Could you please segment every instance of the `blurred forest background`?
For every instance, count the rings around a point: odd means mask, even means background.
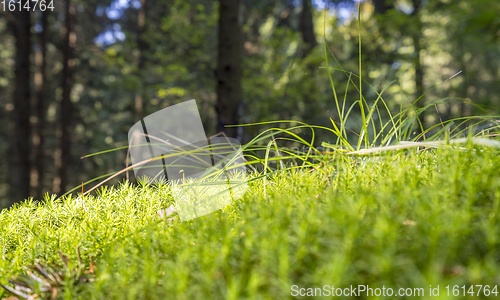
[[[4,207],[32,196],[39,200],[46,192],[61,194],[82,182],[125,168],[127,149],[80,160],[83,155],[128,145],[127,134],[130,127],[141,118],[170,105],[194,98],[198,104],[207,136],[222,130],[246,143],[264,127],[225,128],[224,125],[280,120],[292,120],[331,127],[330,118],[338,119],[330,81],[325,66],[324,42],[328,47],[330,67],[338,68],[332,53],[344,69],[359,74],[358,7],[361,7],[362,60],[363,92],[368,103],[373,103],[385,86],[384,99],[393,111],[406,107],[425,92],[461,70],[460,75],[432,90],[419,101],[418,107],[439,101],[420,118],[427,127],[440,121],[461,116],[497,114],[500,101],[500,1],[496,0],[328,0],[84,0],[53,0],[53,11],[0,11],[0,149],[0,205]],[[332,78],[340,98],[345,96],[348,106],[360,97],[353,83],[359,86],[359,79],[333,69]],[[356,106],[346,127],[358,132],[361,126]],[[318,141],[334,141],[334,137],[325,133]],[[482,105],[482,109],[468,103]],[[386,120],[386,115],[376,117]]]

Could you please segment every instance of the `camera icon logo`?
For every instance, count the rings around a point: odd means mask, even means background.
[[[241,198],[247,189],[247,172],[240,142],[233,138],[225,137],[211,137],[207,139],[195,100],[190,100],[160,110],[140,120],[129,129],[128,136],[130,155],[134,172],[136,179],[152,183],[167,182],[171,185],[171,189],[175,202],[175,206],[181,221],[187,220],[202,216],[222,208]]]

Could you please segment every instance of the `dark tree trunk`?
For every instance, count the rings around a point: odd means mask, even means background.
[[[424,75],[424,71],[421,62],[420,54],[422,49],[422,46],[420,41],[422,33],[422,24],[420,18],[421,0],[412,0],[414,10],[411,15],[412,17],[411,19],[416,25],[414,32],[411,32],[414,46],[414,59],[415,77],[416,95],[415,93],[416,99],[420,97],[424,94],[424,87],[423,83]],[[415,108],[419,109],[425,106],[424,96],[416,103]],[[426,112],[424,111],[419,115],[419,119],[423,126],[425,131],[425,120]],[[421,133],[420,126],[419,124],[416,131],[417,133]]]
[[[44,133],[46,121],[46,103],[45,99],[46,95],[46,48],[48,25],[48,12],[41,12],[41,20],[42,30],[38,36],[38,47],[35,56],[36,70],[35,77],[36,99],[36,110],[35,114],[37,121],[35,128],[33,143],[34,145],[34,178],[33,187],[38,198],[43,197],[44,167],[44,148],[45,142]]]
[[[9,187],[9,199],[10,203],[22,201],[30,196],[31,148],[31,138],[30,115],[31,111],[30,98],[30,65],[31,45],[30,41],[31,33],[31,16],[29,11],[22,10],[11,12],[14,18],[12,26],[13,32],[16,39],[15,76],[15,88],[13,98],[14,108],[13,112],[14,130],[11,135],[12,141],[12,146],[10,149]]]
[[[311,7],[311,0],[303,0],[303,7],[299,17],[299,27],[305,46],[302,53],[303,58],[307,56],[317,44],[317,42],[314,31],[313,19]]]
[[[141,4],[141,7],[138,12],[137,27],[137,46],[139,51],[138,70],[138,75],[141,81],[141,83],[138,90],[136,91],[134,100],[135,108],[135,121],[136,121],[144,117],[144,96],[143,71],[145,67],[146,57],[146,52],[149,46],[147,42],[144,37],[144,33],[146,32],[147,8],[147,0],[140,0]]]
[[[76,43],[76,34],[74,30],[74,25],[75,9],[70,0],[65,0],[65,36],[63,48],[63,58],[62,81],[61,85],[62,89],[62,95],[60,109],[58,129],[59,145],[55,159],[57,171],[57,176],[54,181],[54,192],[59,193],[64,192],[68,182],[68,175],[67,170],[69,169],[70,161],[72,116],[73,110],[71,101],[72,75],[72,71],[74,63],[73,54]]]
[[[317,42],[314,30],[313,16],[312,9],[311,0],[302,0],[303,5],[302,10],[299,16],[299,27],[304,45],[301,50],[301,54],[302,58],[306,58],[316,46]],[[317,96],[317,87],[314,79],[319,66],[318,62],[308,61],[306,59],[307,77],[312,80],[306,80],[304,83],[301,95],[303,98],[304,103],[306,103],[305,108],[305,116],[317,116],[319,112],[318,113]]]
[[[230,137],[238,137],[238,131],[236,127],[224,127],[227,125],[235,125],[239,123],[239,109],[242,102],[242,88],[241,84],[242,76],[243,52],[243,39],[242,26],[239,20],[240,0],[220,0],[219,11],[218,34],[218,57],[216,73],[217,85],[217,100],[216,109],[218,117],[217,128],[218,132],[223,132]]]
[[[375,14],[385,14],[388,10],[392,8],[392,5],[389,4],[387,0],[372,0],[372,2],[374,6],[374,10]]]

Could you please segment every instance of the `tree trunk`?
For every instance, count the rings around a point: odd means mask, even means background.
[[[139,58],[137,67],[138,72],[137,72],[141,82],[139,87],[135,94],[134,102],[135,106],[135,121],[136,121],[144,117],[144,86],[143,81],[145,64],[146,60],[145,53],[149,47],[147,42],[144,37],[144,34],[146,30],[147,0],[140,0],[141,6],[138,12],[137,25],[137,45],[139,52]]]
[[[314,31],[313,18],[311,8],[311,0],[303,0],[303,4],[302,11],[299,17],[299,27],[305,46],[303,49],[302,56],[304,59],[308,55],[317,44],[317,42]]]
[[[388,0],[372,0],[373,5],[375,14],[379,14],[381,15],[385,14],[388,10],[392,8],[392,5],[388,4],[387,1]]]
[[[242,102],[242,88],[241,84],[242,78],[243,50],[243,39],[242,26],[239,19],[241,0],[220,0],[219,11],[218,34],[218,57],[216,73],[217,85],[217,98],[216,109],[218,117],[217,128],[217,132],[224,132],[227,136],[241,138],[236,127],[224,127],[227,125],[235,125],[239,123],[239,109]]]
[[[422,33],[422,26],[419,13],[421,6],[421,0],[412,0],[414,10],[411,15],[412,16],[411,20],[415,22],[416,26],[416,30],[411,33],[413,41],[414,47],[414,51],[415,85],[416,85],[415,98],[416,99],[420,97],[424,94],[424,88],[423,84],[424,72],[423,67],[421,63],[420,53],[422,48],[420,40]],[[415,107],[417,110],[425,106],[424,97],[423,97],[416,102]],[[425,119],[426,113],[424,110],[419,116],[420,121],[425,131]],[[417,126],[416,132],[417,134],[421,133],[420,125]]]
[[[30,115],[31,111],[30,98],[30,63],[31,45],[30,41],[31,33],[31,16],[29,11],[25,10],[11,12],[14,18],[12,26],[13,32],[16,39],[15,76],[15,86],[13,98],[14,107],[13,111],[14,129],[12,133],[12,147],[10,148],[9,189],[9,199],[10,203],[22,201],[30,196],[31,146],[31,136]]]
[[[317,89],[315,78],[319,66],[318,62],[305,60],[307,72],[307,78],[303,83],[303,89],[301,89],[301,94],[303,101],[305,104],[305,113],[306,119],[311,116],[316,116],[321,112],[318,112]],[[312,7],[311,6],[311,0],[302,0],[303,5],[302,10],[299,16],[299,27],[304,45],[301,50],[301,57],[306,58],[316,46],[317,42],[314,30]],[[289,117],[285,119],[290,119]]]
[[[62,81],[61,85],[62,89],[62,95],[60,109],[59,122],[57,132],[59,139],[59,149],[57,150],[55,162],[56,162],[57,176],[54,180],[54,192],[59,193],[63,193],[68,183],[68,171],[70,163],[72,115],[73,111],[70,97],[72,85],[72,71],[74,64],[73,53],[76,43],[76,34],[74,30],[74,25],[75,9],[70,0],[65,0],[65,36],[63,48],[63,58]]]
[[[379,27],[379,32],[386,40],[392,37],[388,29],[393,27],[395,25],[391,21],[391,19],[384,16],[388,11],[394,8],[394,1],[388,0],[371,0],[374,7],[374,14],[377,18],[377,23]]]
[[[41,12],[41,20],[42,30],[38,36],[38,47],[36,51],[35,58],[36,70],[35,77],[36,99],[36,111],[35,113],[37,121],[35,128],[33,141],[34,149],[34,178],[32,181],[32,185],[35,191],[36,195],[39,200],[43,195],[44,169],[44,149],[45,141],[44,134],[46,119],[46,110],[47,110],[45,101],[46,91],[46,48],[48,25],[48,12]]]

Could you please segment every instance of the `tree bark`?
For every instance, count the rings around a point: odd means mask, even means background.
[[[31,136],[30,115],[31,111],[30,96],[30,64],[31,44],[30,40],[31,36],[31,16],[29,11],[25,10],[11,12],[14,18],[12,26],[13,32],[16,39],[15,45],[16,49],[15,66],[15,85],[13,99],[14,107],[13,112],[14,130],[12,133],[12,145],[10,149],[9,188],[9,197],[10,203],[22,201],[30,196],[31,146]]]
[[[62,90],[62,95],[60,109],[59,122],[57,132],[59,139],[59,145],[55,158],[57,172],[57,176],[54,180],[54,192],[59,193],[64,192],[68,182],[68,171],[70,163],[72,117],[73,109],[70,96],[71,96],[72,80],[74,62],[73,58],[73,54],[76,43],[76,34],[74,30],[74,25],[75,9],[70,0],[65,0],[65,36],[63,48],[63,59],[62,80],[61,84]]]
[[[375,14],[379,14],[381,15],[385,14],[388,10],[392,8],[392,4],[391,6],[387,1],[388,0],[372,0],[372,2],[374,6],[374,10]]]
[[[303,81],[303,89],[301,89],[301,95],[305,104],[305,119],[309,116],[318,116],[317,93],[317,88],[315,78],[319,66],[318,62],[305,60],[305,66],[307,70],[307,76],[309,80]],[[304,45],[301,50],[301,57],[306,58],[318,44],[315,36],[311,0],[302,0],[303,5],[302,10],[299,16],[299,27]]]
[[[242,26],[239,19],[241,0],[220,0],[219,10],[218,33],[218,57],[216,73],[217,84],[216,88],[217,92],[217,98],[216,109],[218,117],[217,128],[217,132],[224,132],[227,136],[242,139],[238,135],[238,131],[236,127],[226,127],[226,125],[237,125],[239,122],[239,111],[242,100],[242,88],[241,84],[242,78],[243,50],[243,39]]]
[[[38,35],[38,47],[36,51],[35,58],[36,70],[35,77],[36,99],[36,110],[35,114],[37,121],[35,128],[33,141],[34,151],[34,180],[32,180],[32,185],[38,198],[43,197],[44,166],[44,152],[45,140],[44,133],[46,121],[46,103],[45,99],[46,95],[46,48],[48,25],[48,12],[41,12],[41,20],[42,30]]]
[[[414,47],[414,55],[415,81],[416,89],[415,93],[416,99],[420,97],[424,94],[424,87],[423,83],[424,73],[423,67],[421,63],[420,53],[422,49],[422,44],[421,46],[420,40],[422,33],[422,25],[419,14],[421,7],[421,0],[412,0],[414,10],[411,15],[412,16],[411,20],[415,21],[416,27],[415,31],[411,33],[413,41]],[[423,97],[417,101],[415,105],[415,109],[420,109],[425,106],[424,97]],[[418,117],[423,126],[425,131],[425,119],[426,113],[424,110]],[[420,125],[417,126],[416,132],[417,134],[421,133]]]
[[[139,52],[139,58],[137,66],[137,73],[140,80],[140,85],[138,89],[135,94],[134,102],[135,112],[135,121],[136,121],[144,117],[144,96],[143,71],[145,67],[146,57],[145,53],[149,46],[147,42],[144,37],[146,30],[147,0],[140,0],[141,6],[138,12],[137,27],[137,35],[136,37],[137,41],[137,45]]]
[[[314,31],[313,19],[311,7],[311,0],[303,0],[303,4],[302,11],[299,17],[299,27],[305,46],[303,49],[302,56],[304,58],[310,53],[317,44],[317,42]]]

